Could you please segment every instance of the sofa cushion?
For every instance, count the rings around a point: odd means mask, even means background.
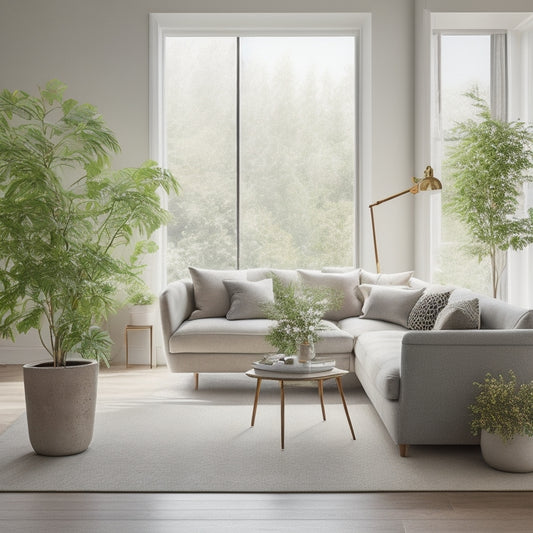
[[[196,309],[192,313],[190,319],[196,319],[214,317],[224,317],[229,310],[230,300],[226,289],[222,280],[246,280],[246,272],[238,270],[212,270],[189,267],[189,271],[193,282]]]
[[[293,284],[298,282],[298,274],[296,270],[286,269],[260,268],[254,268],[246,270],[246,276],[249,281],[257,281],[265,279],[270,278],[274,275],[279,278],[282,283],[286,285],[293,283]]]
[[[319,271],[309,270],[297,270],[303,284],[312,287],[326,287],[335,291],[342,295],[342,303],[339,309],[327,311],[324,315],[324,319],[337,321],[349,317],[361,315],[362,303],[356,294],[356,289],[359,284],[359,270],[355,270],[342,273],[324,273]]]
[[[241,319],[250,319],[267,318],[265,314],[263,305],[274,302],[273,283],[271,278],[253,282],[252,281],[222,280],[230,298],[230,307],[225,317],[230,320]]]
[[[340,320],[338,323],[339,328],[349,333],[354,337],[354,341],[357,341],[358,337],[364,333],[374,331],[399,331],[404,332],[408,330],[404,327],[387,321],[371,319],[364,319],[361,317],[354,317]]]
[[[359,364],[364,370],[382,396],[388,400],[398,400],[400,391],[400,368],[401,360],[402,340],[405,330],[403,331],[390,331],[368,332],[361,335],[356,342],[355,353]]]
[[[182,323],[176,332],[169,339],[169,352],[174,353],[252,353],[263,354],[273,352],[274,348],[265,340],[269,328],[275,322],[267,319],[247,319],[230,321],[225,318],[205,318],[207,319],[188,320]],[[334,323],[323,321],[329,328],[320,332],[320,338],[315,347],[318,354],[349,353],[353,351],[353,337],[347,332],[341,330]]]
[[[365,297],[362,309],[362,318],[383,320],[407,327],[409,315],[414,306],[424,291],[424,289],[414,289],[399,287],[373,285],[367,293],[368,286],[362,285],[360,289]]]
[[[361,268],[360,279],[361,284],[391,285],[408,285],[414,272],[410,271],[395,273],[386,274],[380,273],[371,273]]]
[[[421,296],[415,304],[409,315],[407,327],[413,330],[430,330],[432,329],[439,314],[446,306],[451,293],[450,289],[438,292],[429,292]]]
[[[439,314],[434,325],[434,330],[448,330],[471,329],[479,329],[480,325],[479,300],[476,297],[472,299],[454,302],[448,304]]]

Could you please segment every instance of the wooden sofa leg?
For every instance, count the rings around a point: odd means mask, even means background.
[[[400,456],[403,457],[407,457],[408,451],[408,445],[406,444],[399,444]]]
[[[194,373],[195,386],[194,390],[198,390],[199,386],[199,373]]]

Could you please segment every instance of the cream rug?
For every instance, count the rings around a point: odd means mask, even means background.
[[[256,381],[241,375],[212,375],[201,375],[199,392],[192,391],[190,376],[166,376],[160,388],[136,396],[99,400],[93,443],[87,451],[79,455],[59,458],[40,457],[34,454],[29,443],[25,417],[20,418],[0,436],[0,491],[233,492],[275,492],[412,491],[533,490],[533,474],[508,474],[491,469],[482,461],[478,446],[415,446],[410,448],[410,457],[402,459],[365,395],[352,377],[345,377],[343,382],[357,441],[352,441],[344,412],[334,382],[327,382],[325,387],[326,421],[322,421],[316,388],[306,384],[287,388],[285,450],[280,450],[280,424],[279,389],[276,382],[263,382],[255,426],[249,427]]]

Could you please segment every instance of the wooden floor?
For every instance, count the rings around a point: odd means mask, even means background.
[[[230,532],[234,533],[263,531],[282,532],[382,532],[407,533],[478,532],[533,532],[533,492],[399,492],[392,493],[290,494],[230,494],[48,493],[0,493],[0,532],[89,533]],[[154,370],[136,369],[122,370],[117,368],[101,372],[99,388],[99,398],[111,398],[126,394],[142,394],[156,385],[161,373],[169,372],[163,367]],[[0,366],[0,434],[25,410],[21,368],[13,365]]]

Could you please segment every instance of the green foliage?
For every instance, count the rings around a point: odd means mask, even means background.
[[[518,217],[519,200],[523,184],[533,180],[532,176],[525,174],[533,167],[532,130],[522,122],[505,122],[492,118],[488,104],[474,91],[466,94],[478,110],[477,120],[470,119],[458,124],[454,131],[456,141],[451,149],[447,162],[452,182],[452,195],[445,207],[451,212],[456,214],[470,235],[471,243],[468,248],[469,252],[479,258],[490,257],[491,265],[493,295],[496,296],[500,277],[505,264],[499,261],[503,253],[510,249],[521,250],[533,242],[533,209],[529,209],[527,217]]]
[[[473,417],[471,425],[472,433],[477,436],[481,430],[497,434],[505,441],[509,441],[516,435],[526,435],[533,436],[533,381],[518,386],[516,377],[513,371],[508,371],[508,381],[500,374],[497,378],[488,373],[483,383],[474,382],[479,389],[479,394],[476,398],[475,403],[469,407]]]
[[[295,354],[299,344],[306,342],[314,343],[319,339],[319,331],[329,328],[321,319],[326,311],[340,308],[342,301],[342,295],[331,289],[324,287],[312,287],[300,284],[290,284],[286,285],[277,277],[273,275],[274,302],[264,306],[265,313],[268,318],[278,322],[270,328],[266,339],[270,344],[278,349],[280,353],[291,355]]]
[[[141,282],[131,286],[128,298],[128,302],[134,305],[149,305],[154,304],[157,298],[155,294],[153,294],[147,285]]]
[[[24,333],[37,328],[42,343],[57,365],[64,365],[68,353],[76,351],[84,357],[107,360],[111,342],[108,335],[97,326],[114,307],[117,289],[138,281],[139,267],[137,260],[141,252],[151,249],[150,244],[139,244],[127,258],[119,258],[115,252],[120,249],[123,256],[140,235],[146,237],[169,220],[168,212],[160,207],[158,192],[160,187],[167,192],[178,192],[178,183],[171,173],[158,167],[154,161],[147,161],[139,167],[114,171],[109,168],[110,155],[119,150],[118,142],[94,107],[63,97],[66,86],[54,79],[35,97],[21,91],[2,91],[0,98],[0,336],[14,339],[16,332]]]

